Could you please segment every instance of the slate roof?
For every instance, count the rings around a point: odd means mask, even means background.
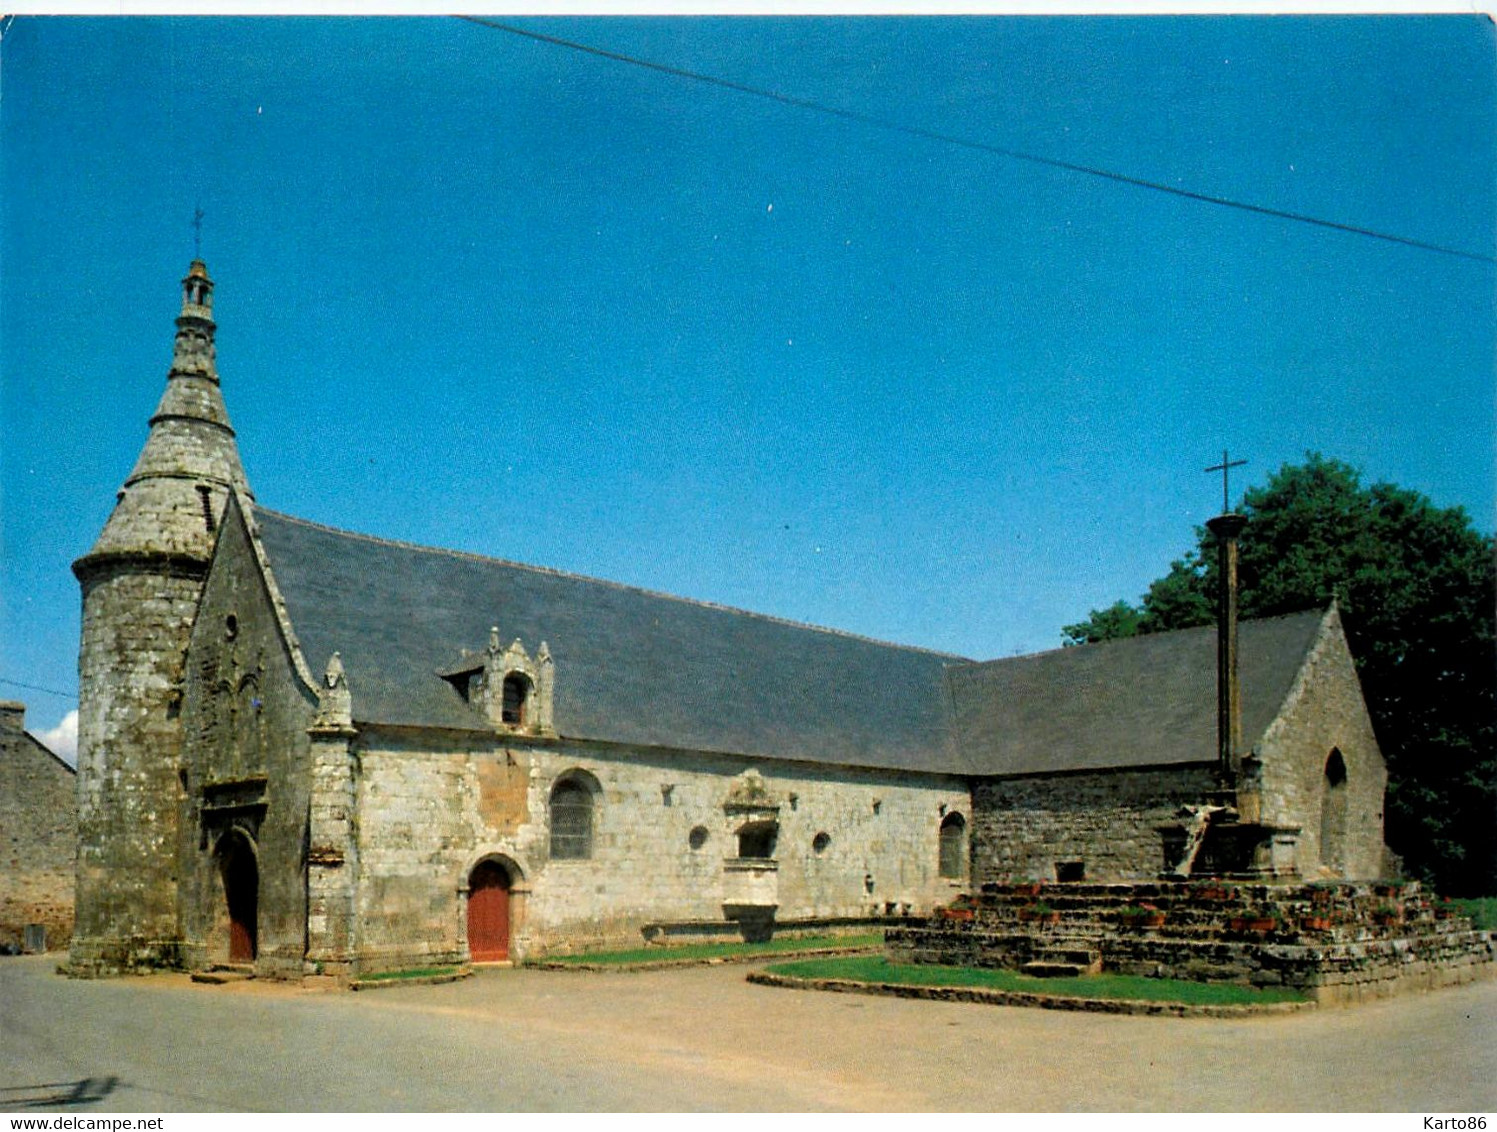
[[[973,774],[1006,775],[1205,762],[1216,758],[1216,629],[1210,626],[1057,650],[1034,655],[952,667],[948,673],[959,738]],[[1239,661],[1244,746],[1251,749],[1278,713],[1318,634],[1324,611],[1307,612],[1239,623]]]
[[[462,649],[482,650],[496,625],[503,645],[519,636],[532,657],[545,639],[555,660],[554,726],[563,737],[846,765],[961,773],[944,684],[945,667],[961,659],[535,567],[342,532],[255,507],[261,543],[307,663],[318,673],[334,651],[341,652],[357,722],[485,730],[488,725],[437,672],[451,671]]]
[[[255,507],[261,543],[307,663],[318,673],[335,650],[342,654],[358,723],[482,730],[490,726],[440,674],[456,671],[462,650],[481,651],[496,624],[502,646],[518,636],[533,657],[544,639],[555,661],[554,726],[566,738],[855,766],[973,775],[1009,775],[1210,762],[1216,755],[1215,628],[1190,629],[988,662],[977,662],[536,567],[339,531]],[[1250,748],[1278,713],[1315,640],[1324,614],[1312,611],[1242,624],[1239,630],[1244,742]]]

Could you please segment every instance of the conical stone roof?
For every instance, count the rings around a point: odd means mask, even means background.
[[[240,460],[216,370],[212,308],[212,281],[203,262],[194,260],[183,282],[183,302],[165,391],[151,420],[148,438],[104,528],[90,552],[73,565],[79,576],[122,558],[169,559],[183,567],[207,566],[229,491],[236,490],[252,498]]]

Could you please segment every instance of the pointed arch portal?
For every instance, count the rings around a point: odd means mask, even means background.
[[[258,940],[258,865],[253,846],[242,831],[235,829],[228,832],[219,841],[216,853],[226,902],[229,926],[228,958],[230,962],[250,963],[256,959]]]

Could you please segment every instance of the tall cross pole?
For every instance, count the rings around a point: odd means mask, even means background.
[[[1230,468],[1243,466],[1247,464],[1247,460],[1229,461],[1228,451],[1224,449],[1221,464],[1206,468],[1205,472],[1210,473],[1218,471],[1222,472],[1223,488],[1223,513],[1230,512],[1228,476]]]
[[[192,223],[194,230],[194,259],[201,259],[201,229],[204,213],[201,208],[195,206],[194,217]]]
[[[1247,464],[1245,460],[1231,461],[1225,449],[1221,464],[1205,469],[1208,473],[1221,471],[1223,479],[1223,513],[1207,521],[1207,527],[1217,539],[1219,569],[1217,698],[1218,702],[1218,776],[1223,791],[1235,791],[1241,769],[1241,716],[1237,637],[1238,597],[1237,569],[1238,561],[1238,537],[1247,522],[1245,517],[1230,511],[1228,480],[1229,469]]]

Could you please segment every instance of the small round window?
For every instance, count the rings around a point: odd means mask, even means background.
[[[812,848],[815,854],[820,855],[824,853],[831,844],[831,839],[829,833],[822,831],[816,834],[812,842]]]
[[[700,825],[693,828],[690,832],[688,839],[689,845],[692,850],[699,850],[703,848],[709,839],[709,832],[705,827]]]

